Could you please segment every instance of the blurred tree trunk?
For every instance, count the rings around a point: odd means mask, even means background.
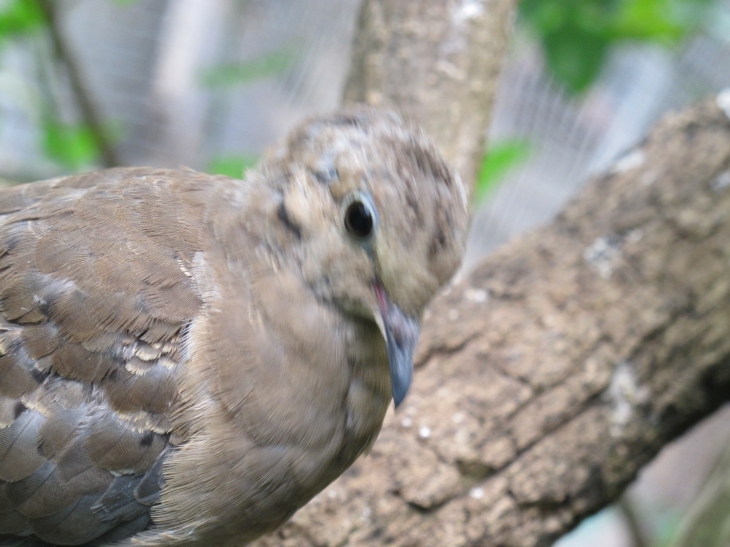
[[[471,186],[484,153],[486,132],[513,21],[516,0],[434,0],[426,2],[419,0],[364,0],[360,12],[359,27],[353,47],[352,64],[344,95],[345,102],[362,102],[393,109],[424,128],[459,171],[467,184]]]
[[[256,546],[354,546],[358,545],[531,547],[546,546],[588,516],[616,500],[638,472],[665,445],[730,398],[730,122],[725,100],[709,102],[663,120],[643,143],[585,189],[552,224],[507,245],[438,297],[426,314],[412,393],[397,413],[390,413],[373,451],[296,515],[277,535],[257,541]],[[512,1],[463,1],[365,0],[346,97],[393,107],[428,128],[470,182],[474,176],[514,6]],[[482,51],[487,36],[494,42]],[[454,40],[467,49],[451,48]],[[480,83],[470,87],[472,74]]]

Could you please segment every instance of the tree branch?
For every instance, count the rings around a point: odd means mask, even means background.
[[[65,67],[67,72],[70,84],[82,117],[99,149],[104,167],[112,167],[122,165],[113,144],[106,133],[101,122],[100,117],[90,97],[87,93],[83,80],[80,69],[63,36],[58,21],[57,6],[55,0],[37,0],[46,20],[46,24],[51,40],[55,54]]]
[[[641,527],[641,523],[640,516],[638,515],[633,503],[629,498],[627,494],[626,494],[617,501],[617,506],[629,532],[633,547],[649,547],[648,543],[645,541]]]
[[[424,2],[420,0],[364,0],[360,13],[359,26],[353,50],[353,61],[344,96],[346,102],[363,102],[393,109],[423,127],[458,170],[467,184],[472,186],[485,149],[486,130],[511,29],[516,0],[443,0]]]
[[[425,322],[413,391],[397,414],[390,414],[372,453],[293,517],[279,535],[259,541],[256,546],[350,546],[363,545],[529,547],[546,546],[586,517],[616,500],[642,467],[665,445],[730,397],[730,119],[713,101],[664,119],[646,142],[616,164],[612,172],[593,181],[551,225],[508,244],[435,302]]]

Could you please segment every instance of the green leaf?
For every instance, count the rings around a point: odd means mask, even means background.
[[[587,89],[598,76],[605,62],[607,52],[611,44],[611,26],[621,2],[634,0],[524,0],[520,5],[520,14],[527,24],[537,35],[542,44],[549,70],[571,93],[578,93]]]
[[[4,6],[0,10],[0,42],[32,31],[43,26],[46,23],[43,14],[35,0],[13,0],[9,2],[4,2]]]
[[[476,181],[474,203],[480,203],[485,197],[501,180],[507,172],[525,161],[530,156],[531,146],[526,140],[505,140],[501,142],[493,143],[483,157]]]
[[[218,156],[211,159],[207,167],[206,171],[212,174],[218,174],[228,176],[234,178],[242,178],[246,171],[257,163],[259,156],[251,155],[233,155],[229,156]]]
[[[631,39],[652,41],[669,44],[675,43],[684,36],[688,30],[676,16],[669,0],[634,0],[630,2],[624,2],[613,25],[613,34],[617,40]]]
[[[620,3],[628,0],[523,0],[520,4],[520,16],[537,34],[539,38],[561,31],[571,32],[575,30],[593,34],[605,34],[606,30],[614,17]]]
[[[43,124],[43,149],[48,157],[66,169],[72,171],[77,171],[93,163],[99,155],[99,150],[92,133],[86,125],[68,125],[52,120],[46,120]]]
[[[211,88],[229,87],[281,74],[292,66],[298,57],[292,49],[287,47],[249,61],[240,63],[230,63],[208,68],[202,72],[200,79],[202,85]]]
[[[523,0],[520,4],[520,17],[535,34],[542,44],[549,70],[570,92],[577,93],[584,91],[595,81],[604,65],[611,47],[630,40],[656,43],[667,46],[673,45],[695,30],[706,19],[712,4],[712,0]]]
[[[543,37],[543,44],[549,69],[554,76],[565,85],[570,92],[576,94],[585,91],[597,78],[604,64],[610,43],[604,36],[594,33],[590,33],[574,27],[570,32],[560,31]]]

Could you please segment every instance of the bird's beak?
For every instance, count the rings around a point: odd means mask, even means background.
[[[420,331],[420,324],[417,318],[409,317],[397,306],[390,301],[384,288],[381,284],[376,282],[374,288],[377,297],[381,319],[378,323],[386,342],[390,370],[391,386],[395,407],[398,407],[403,400],[411,384],[413,373],[413,357]]]

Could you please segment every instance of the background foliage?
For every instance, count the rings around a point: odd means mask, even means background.
[[[597,79],[605,65],[612,48],[628,42],[652,43],[662,47],[674,47],[698,29],[708,19],[713,0],[520,0],[519,15],[522,22],[536,37],[542,46],[544,57],[548,68],[554,77],[571,94],[583,94]],[[484,159],[477,183],[476,199],[482,200],[510,169],[529,158],[529,143],[493,142]]]
[[[705,22],[713,0],[521,0],[519,7],[520,18],[525,27],[536,36],[542,46],[547,66],[556,79],[571,93],[584,93],[595,81],[604,66],[612,48],[628,41],[650,42],[665,47],[673,47]],[[36,105],[42,119],[42,148],[48,158],[66,172],[80,171],[104,164],[100,134],[106,137],[112,147],[116,138],[123,134],[123,127],[120,123],[115,132],[104,124],[100,132],[94,132],[90,119],[73,124],[59,115],[52,92],[53,82],[49,82]],[[296,59],[297,49],[293,42],[290,47],[275,51],[243,63],[229,63],[206,68],[198,77],[199,85],[222,92],[279,74],[289,68]],[[43,41],[52,30],[53,21],[42,8],[45,0],[9,0],[0,3],[0,49],[11,40]],[[528,142],[494,142],[483,160],[475,197],[482,200],[510,169],[524,161],[529,156],[530,146]],[[237,177],[257,159],[249,155],[229,155],[211,158],[207,166],[210,172]],[[69,61],[52,50],[50,62],[62,65]],[[58,76],[57,71],[47,70],[43,77],[48,81]],[[120,5],[132,5],[136,0],[114,0]],[[39,56],[48,50],[36,46]],[[48,59],[38,65],[48,65]]]

